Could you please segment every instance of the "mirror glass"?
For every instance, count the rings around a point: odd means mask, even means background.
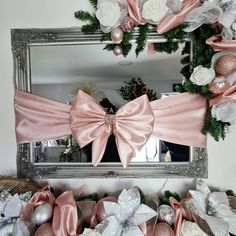
[[[104,45],[100,44],[95,44],[61,45],[57,46],[43,45],[30,47],[31,81],[31,86],[32,93],[64,103],[71,104],[79,88],[88,93],[110,113],[115,112],[118,108],[105,91],[115,90],[119,95],[121,86],[125,85],[124,81],[128,81],[134,78],[141,78],[148,88],[154,91],[159,99],[165,96],[170,96],[175,93],[175,88],[181,83],[182,79],[180,72],[182,66],[180,62],[183,45],[182,44],[178,51],[170,55],[165,53],[155,53],[148,56],[147,49],[136,58],[134,50],[126,57],[120,56],[116,56],[110,51],[103,50]],[[91,144],[81,149],[73,137],[62,137],[56,140],[46,140],[42,142],[34,143],[32,153],[34,162],[91,162]],[[151,162],[190,161],[192,148],[151,138],[148,142],[131,162]],[[109,139],[105,153],[102,162],[120,162],[113,135],[111,135]]]

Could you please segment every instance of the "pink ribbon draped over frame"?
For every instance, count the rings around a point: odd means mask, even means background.
[[[220,35],[215,35],[206,40],[206,44],[210,45],[213,49],[215,51],[236,51],[236,40],[231,40],[225,39]]]
[[[192,9],[197,7],[201,5],[201,0],[187,0],[185,1],[184,2],[182,8],[179,12],[175,14],[173,13],[166,15],[157,26],[157,32],[162,34],[163,33],[167,32],[170,30],[175,28],[181,24],[184,20],[187,15]]]
[[[146,95],[140,97],[126,104],[119,109],[116,114],[107,114],[101,106],[97,104],[93,98],[80,90],[71,106],[17,90],[15,94],[16,134],[17,142],[32,142],[61,137],[71,134],[76,137],[78,144],[82,147],[93,141],[92,152],[92,156],[93,164],[96,165],[100,162],[104,153],[107,141],[111,133],[115,135],[117,147],[123,166],[126,167],[130,161],[135,155],[135,151],[140,150],[146,143],[151,135],[155,138],[171,142],[189,146],[202,147],[206,147],[206,136],[201,133],[203,127],[206,110],[206,100],[198,95],[193,95],[185,93],[150,102]]]
[[[142,17],[140,0],[129,0],[127,1],[128,7],[129,16],[135,21],[135,24],[139,25],[143,25],[147,24],[147,21]]]

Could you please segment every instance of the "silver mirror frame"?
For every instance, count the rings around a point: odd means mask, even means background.
[[[118,163],[101,163],[98,167],[94,167],[89,163],[34,163],[32,157],[32,144],[26,143],[24,144],[18,144],[17,151],[17,173],[18,177],[31,179],[46,178],[128,178],[188,178],[207,178],[208,174],[208,163],[207,150],[204,148],[192,148],[191,162],[162,162],[153,164],[132,163],[126,170]],[[80,28],[61,28],[57,29],[11,29],[12,48],[14,68],[14,83],[15,89],[19,89],[27,92],[31,92],[30,47],[35,46],[81,44],[92,44],[101,43],[102,32],[97,32],[93,34],[85,34],[81,32]],[[153,29],[149,34],[148,38],[148,42],[159,43],[167,41]],[[190,41],[190,60],[193,56],[194,39],[186,35],[186,41]],[[135,29],[133,43],[138,35],[138,31]],[[104,44],[113,43],[110,41],[103,41]]]

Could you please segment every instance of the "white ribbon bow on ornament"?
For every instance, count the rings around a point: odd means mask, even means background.
[[[189,191],[193,199],[187,201],[186,203],[189,208],[200,217],[207,222],[211,230],[215,236],[229,236],[229,233],[236,234],[236,213],[231,210],[227,196],[224,192],[211,192],[208,186],[204,184],[202,180],[197,181],[196,191],[191,190]]]
[[[144,223],[155,216],[156,216],[156,212],[146,205],[140,204],[141,200],[140,195],[137,189],[132,189],[128,190],[128,191],[124,189],[119,196],[117,203],[113,202],[104,202],[104,207],[107,218],[100,223],[100,224],[96,226],[96,230],[101,233],[102,236],[144,236],[144,234],[139,227],[140,224]]]

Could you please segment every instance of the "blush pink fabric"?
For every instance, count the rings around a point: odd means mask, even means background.
[[[47,186],[40,191],[35,193],[33,196],[23,209],[22,208],[21,214],[21,218],[25,221],[29,220],[33,213],[34,209],[38,206],[42,205],[44,203],[48,203],[53,206],[55,199],[54,195],[51,193],[50,188],[51,187]]]
[[[79,234],[77,234],[78,222],[78,217],[77,208],[72,191],[67,191],[63,193],[56,199],[55,203],[53,219],[52,226],[53,231],[56,236],[75,236]]]
[[[206,44],[210,45],[213,49],[215,51],[236,51],[236,40],[229,40],[225,39],[220,35],[215,35],[217,36],[213,36],[206,40]]]
[[[147,24],[147,21],[142,17],[141,8],[140,0],[129,0],[127,1],[128,7],[129,16],[134,20],[137,25],[143,25]]]
[[[201,5],[203,1],[199,0],[187,0],[185,1],[184,2],[182,8],[177,14],[169,14],[163,17],[163,18],[159,24],[157,26],[157,32],[161,34],[169,31],[172,29],[176,28],[178,26],[182,23],[189,12],[193,9]]]
[[[236,85],[231,86],[227,91],[226,91],[221,95],[218,96],[210,100],[210,106],[217,105],[227,102],[236,101]]]
[[[107,141],[111,133],[115,134],[116,143],[123,167],[127,167],[131,159],[146,143],[151,135],[155,138],[184,145],[199,147],[206,147],[206,136],[201,133],[204,123],[206,108],[206,100],[198,95],[193,95],[185,93],[150,102],[146,95],[140,97],[124,105],[113,115],[107,114],[101,106],[97,104],[93,98],[80,90],[71,106],[67,105],[31,94],[20,91],[16,91],[15,102],[16,124],[16,130],[17,142],[33,142],[56,138],[71,134],[76,137],[78,144],[82,147],[93,141],[92,154],[93,165],[97,165],[100,162],[104,153]]]

